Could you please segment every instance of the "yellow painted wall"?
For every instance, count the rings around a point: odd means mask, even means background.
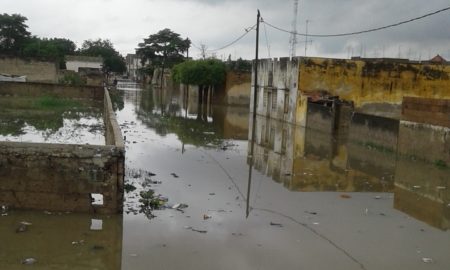
[[[348,60],[340,59],[308,58],[300,62],[299,77],[299,90],[302,92],[310,92],[325,91],[332,95],[336,95],[345,100],[354,101],[356,107],[371,103],[384,103],[401,104],[403,96],[410,96],[432,98],[450,98],[450,65],[439,65],[412,63],[387,60]]]

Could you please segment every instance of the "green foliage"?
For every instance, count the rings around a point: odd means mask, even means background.
[[[23,56],[55,61],[59,63],[60,68],[65,68],[65,55],[71,55],[75,53],[76,46],[74,42],[70,40],[62,38],[54,38],[50,39],[44,38],[33,37],[28,39],[23,48]]]
[[[62,84],[77,86],[81,86],[86,84],[86,82],[79,74],[75,73],[66,73],[61,79],[60,77],[59,83]]]
[[[137,52],[141,59],[142,64],[150,63],[149,65],[153,67],[168,67],[170,68],[174,65],[183,61],[184,59],[183,53],[189,49],[191,42],[188,38],[182,39],[179,34],[173,32],[168,28],[162,30],[155,34],[151,35],[141,43],[139,45]]]
[[[244,60],[241,58],[240,58],[235,61],[228,60],[226,64],[227,68],[227,70],[230,70],[238,72],[251,72],[252,70],[252,62],[248,60]]]
[[[180,83],[188,84],[197,85],[218,85],[224,82],[226,73],[226,68],[225,64],[221,61],[216,59],[207,59],[205,60],[193,60],[184,62],[175,66],[172,71],[173,80]]]
[[[71,99],[59,98],[51,96],[41,96],[43,97],[38,97],[35,101],[33,105],[33,109],[40,109],[44,110],[53,109],[61,109],[63,110],[81,106],[83,105],[79,102]]]
[[[448,166],[446,162],[442,160],[436,160],[434,163],[435,166],[442,169],[448,168]]]
[[[118,51],[116,51],[111,41],[107,39],[104,40],[100,39],[95,40],[88,40],[84,41],[80,50],[78,51],[81,55],[98,57],[99,56],[104,59],[103,68],[104,72],[108,73],[111,72],[122,73],[126,71],[126,65],[125,60]]]
[[[16,55],[20,55],[22,50],[23,46],[30,34],[27,30],[28,26],[24,23],[27,19],[27,18],[18,14],[14,14],[10,15],[5,13],[0,16],[0,53]]]

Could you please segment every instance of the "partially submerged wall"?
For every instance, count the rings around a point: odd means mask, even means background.
[[[300,62],[299,75],[299,91],[306,92],[325,91],[342,99],[355,102],[355,108],[362,108],[371,104],[379,104],[380,108],[386,107],[386,104],[396,104],[400,106],[403,96],[411,96],[427,98],[450,98],[450,65],[425,64],[406,61],[402,61],[395,59],[361,59],[353,60],[337,59],[315,58],[307,58]],[[368,108],[376,113],[377,110]],[[399,111],[397,111],[397,118],[399,118]]]
[[[221,91],[215,91],[216,101],[220,104],[235,106],[249,106],[250,102],[250,91],[252,91],[251,86],[251,74],[246,72],[242,72],[228,71],[226,75],[226,79],[224,88],[222,93],[217,93]]]
[[[26,76],[27,82],[39,82],[56,83],[58,80],[58,70],[59,72],[58,64],[54,62],[39,61],[34,59],[25,59],[13,57],[4,56],[0,56],[0,73],[22,76]]]
[[[98,99],[101,92],[104,102],[104,118],[106,130],[106,145],[79,145],[11,142],[0,142],[0,205],[7,205],[14,208],[34,209],[56,211],[115,213],[122,211],[125,150],[121,133],[113,111],[112,106],[107,89],[87,87],[81,88],[62,86],[62,89],[48,88],[43,85],[29,84],[25,83],[22,87],[11,85],[11,88],[6,89],[4,84],[0,84],[0,94],[7,94],[24,95],[38,96],[40,87],[45,88],[44,94],[57,94],[61,97]],[[93,205],[91,199],[97,195],[103,195],[103,203],[99,205]]]
[[[7,82],[0,82],[0,95],[19,96],[37,97],[38,96],[52,96],[64,98],[75,98],[86,99],[103,100],[104,96],[104,91],[103,87],[93,86],[75,86],[55,84],[45,83],[29,83]]]

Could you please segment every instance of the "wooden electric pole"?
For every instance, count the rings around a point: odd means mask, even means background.
[[[246,217],[248,218],[250,210],[250,195],[252,175],[252,171],[254,160],[254,150],[256,127],[256,114],[257,108],[258,76],[259,52],[259,33],[260,17],[260,12],[258,9],[257,13],[256,34],[255,62],[254,60],[254,81],[253,106],[252,129],[250,158],[249,171],[248,181],[247,200]]]

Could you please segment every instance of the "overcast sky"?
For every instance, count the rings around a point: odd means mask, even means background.
[[[27,24],[31,33],[41,37],[59,37],[72,39],[79,47],[85,39],[109,38],[122,54],[133,53],[139,42],[150,35],[164,28],[169,28],[183,37],[189,37],[197,47],[203,44],[212,50],[224,46],[244,33],[244,29],[256,23],[256,10],[260,9],[263,19],[272,24],[288,30],[292,30],[293,10],[293,0],[116,0],[1,0],[1,13],[18,13],[28,18]],[[307,56],[339,57],[344,58],[352,56],[377,57],[398,57],[425,60],[439,53],[450,61],[450,10],[437,15],[394,28],[378,32],[349,37],[331,38],[313,38],[307,49]],[[328,34],[357,31],[385,25],[412,18],[450,6],[450,0],[299,0],[299,10],[297,28],[297,32],[305,32],[305,21],[309,19],[308,32],[315,34]],[[280,32],[262,24],[260,39],[260,58],[275,57],[289,56],[289,34]],[[234,59],[239,58],[254,59],[255,31],[252,31],[232,47],[216,52],[218,58],[227,58],[229,54]],[[305,55],[304,37],[298,37],[297,55]],[[200,57],[200,51],[192,46],[190,54],[195,57]]]

